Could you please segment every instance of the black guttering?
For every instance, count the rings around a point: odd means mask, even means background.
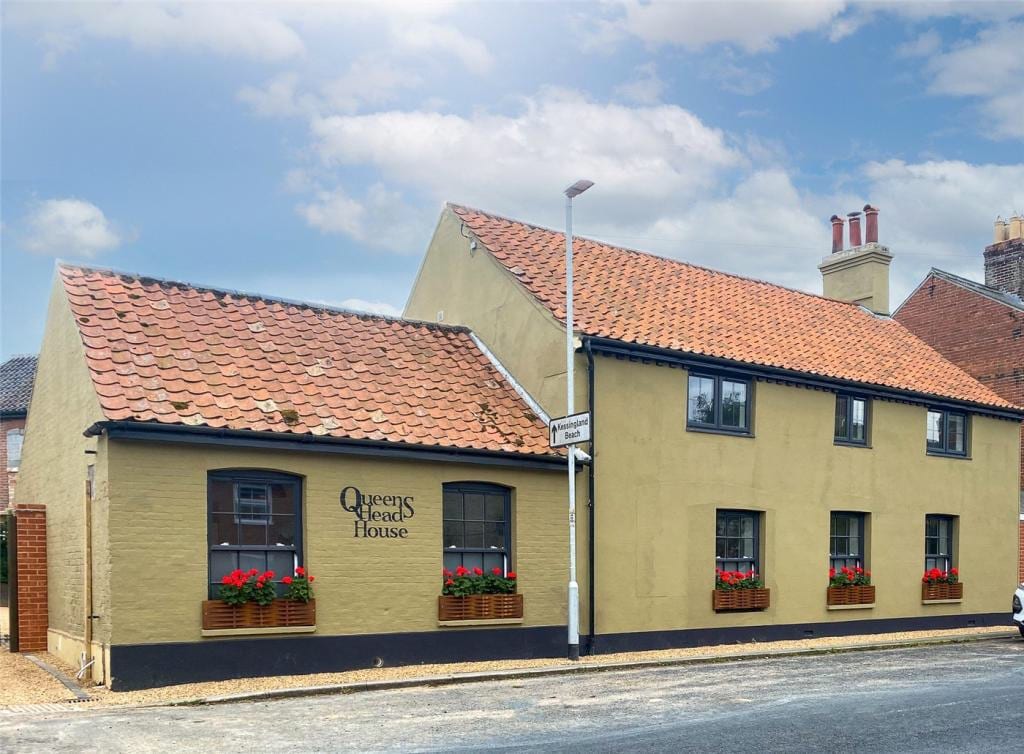
[[[583,343],[589,343],[593,352],[623,358],[680,366],[690,369],[710,368],[766,380],[831,391],[853,389],[869,397],[961,411],[1016,421],[1024,421],[1024,409],[1005,409],[922,393],[892,389],[866,383],[847,381],[775,367],[758,365],[710,356],[698,355],[651,346],[604,338],[587,336]]]
[[[109,439],[246,447],[276,450],[343,454],[361,456],[399,458],[424,461],[466,463],[557,471],[565,471],[565,458],[557,455],[532,455],[495,451],[429,446],[406,443],[365,440],[309,435],[290,435],[266,431],[221,429],[201,426],[189,426],[151,422],[100,421],[85,429],[84,436],[91,437],[106,434]]]
[[[14,410],[4,410],[0,411],[0,420],[22,419],[27,417],[27,410],[23,409],[18,409]]]

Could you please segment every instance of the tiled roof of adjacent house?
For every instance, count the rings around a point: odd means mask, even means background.
[[[874,315],[859,306],[587,239],[577,239],[574,246],[575,300],[575,327],[587,335],[829,378],[1000,408],[1014,407],[940,355],[895,320]],[[564,321],[565,295],[564,234],[461,206],[448,206],[507,270],[557,318]]]
[[[19,355],[11,357],[0,366],[0,413],[7,415],[21,415],[27,411],[32,394],[37,364],[37,357],[33,355]]]
[[[369,315],[62,264],[59,271],[81,337],[94,387],[107,420],[144,422],[285,433],[550,456],[546,427],[465,329]]]
[[[32,355],[19,355],[9,359],[0,366],[0,414],[6,415],[23,416],[29,409],[29,403],[32,399],[32,386],[36,380],[36,363],[40,360]]]
[[[1024,300],[1012,293],[1000,290],[937,268],[932,268],[922,285],[928,278],[933,276],[947,281],[982,296],[1020,311],[1024,311]]]

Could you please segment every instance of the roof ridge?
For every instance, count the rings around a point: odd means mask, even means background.
[[[200,284],[132,272],[106,267],[65,262],[59,259],[56,266],[60,269],[68,269],[129,278],[142,282],[150,281],[162,286],[169,285],[185,288],[201,292],[230,295],[237,298],[281,304],[312,310],[319,310],[371,320],[381,320],[405,325],[424,326],[433,329],[453,332],[470,333],[469,327],[408,318],[400,316],[364,312],[327,304],[275,296],[204,284]]]
[[[574,237],[612,249],[623,252],[651,258],[674,265],[683,266],[713,274],[720,275],[747,282],[751,282],[845,306],[856,306],[852,303],[812,293],[771,281],[724,271],[687,261],[676,259],[648,251],[618,245],[574,233]],[[462,209],[478,213],[497,220],[501,220],[542,231],[564,236],[564,232],[544,226],[531,223],[470,206],[447,202],[448,207]]]
[[[993,287],[981,282],[934,267],[931,267],[925,279],[933,274],[954,284],[969,288],[980,295],[987,297],[998,303],[1018,309],[1024,309],[1024,300],[1016,294]]]

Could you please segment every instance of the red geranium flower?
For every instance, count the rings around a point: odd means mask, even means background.
[[[454,583],[453,579],[450,578],[445,581],[446,586],[452,586],[455,584]]]
[[[469,571],[463,566],[461,565],[456,568],[455,575],[460,577],[468,575]]]
[[[516,573],[513,571],[509,571],[506,577],[507,578],[513,580],[517,579],[516,578]]]
[[[314,582],[315,578],[314,576],[310,575],[308,577],[308,581],[311,585]]]
[[[284,576],[281,580],[283,584],[287,585],[291,585],[292,583],[292,577],[288,576]]]
[[[473,570],[474,575],[479,576],[483,575],[483,573],[482,569],[478,567],[474,567]]]
[[[304,567],[300,566],[295,567],[295,574],[300,577],[305,575],[305,571]]]
[[[501,576],[502,574],[502,569],[499,567],[496,567],[492,568],[492,574],[496,576]]]
[[[452,572],[448,569],[446,568],[442,568],[442,574],[444,577],[448,577],[452,576]]]

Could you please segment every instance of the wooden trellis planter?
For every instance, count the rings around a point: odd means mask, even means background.
[[[960,600],[963,596],[963,583],[959,582],[955,584],[941,583],[930,584],[926,583],[922,583],[922,601],[951,600]]]
[[[770,588],[754,588],[752,589],[740,589],[728,590],[716,589],[712,591],[713,603],[713,608],[716,612],[750,610],[762,610],[770,607]]]
[[[851,586],[827,587],[827,604],[830,606],[838,606],[872,604],[875,602],[875,586],[871,585]]]
[[[523,594],[484,594],[478,595],[456,596],[444,595],[438,596],[438,617],[439,621],[521,619],[523,615]]]
[[[202,630],[269,628],[312,626],[316,624],[315,600],[305,602],[294,600],[278,599],[266,606],[261,606],[254,603],[248,603],[238,606],[231,606],[220,600],[207,600],[202,603]]]

